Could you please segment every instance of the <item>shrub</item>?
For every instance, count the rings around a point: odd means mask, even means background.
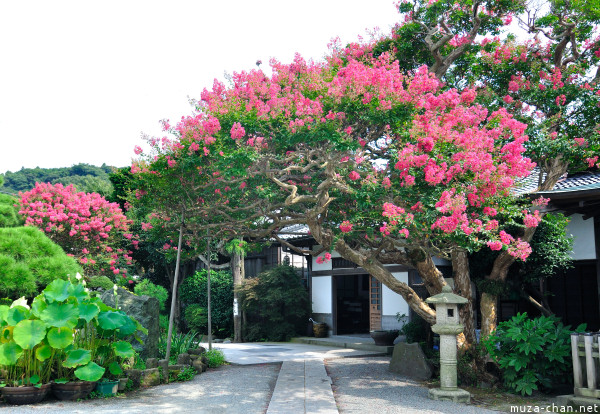
[[[556,385],[572,380],[571,372],[572,368],[570,340],[571,331],[568,326],[563,326],[558,318],[542,316],[534,319],[529,319],[526,313],[519,313],[508,321],[500,323],[494,333],[484,340],[484,344],[490,355],[499,365],[505,385],[510,389],[523,395],[529,395],[540,386],[542,391],[549,391]],[[575,330],[579,333],[585,329],[585,325],[581,325]]]
[[[187,306],[184,312],[184,319],[189,329],[201,332],[207,332],[207,326],[208,318],[207,309],[198,304],[192,304]]]
[[[73,258],[67,256],[65,252],[38,229],[31,227],[16,227],[12,228],[0,228],[0,297],[11,297],[15,298],[20,296],[33,297],[45,286],[57,278],[66,279],[68,275],[72,276],[83,271]]]
[[[89,279],[88,286],[88,288],[93,289],[111,290],[114,286],[114,282],[112,280],[105,276],[96,276],[98,277],[93,277]]]
[[[137,283],[134,289],[135,294],[140,295],[146,295],[158,299],[161,313],[166,310],[166,303],[168,296],[168,292],[163,286],[157,285],[153,283],[147,279],[143,279],[141,282]]]
[[[309,317],[309,304],[308,293],[303,285],[297,272],[293,267],[284,265],[273,268],[261,273],[255,278],[246,280],[240,290],[241,307],[246,312],[247,320],[245,327],[245,339],[249,341],[287,341],[293,336],[305,331],[307,321]]]
[[[187,350],[194,347],[200,341],[197,337],[198,333],[191,331],[185,334],[178,332],[173,332],[171,339],[170,363],[176,363],[178,354],[187,353]],[[158,343],[158,349],[159,359],[166,359],[167,337],[168,332],[166,330],[161,332]]]
[[[222,271],[211,271],[211,316],[213,333],[221,337],[227,337],[232,335],[233,331],[233,280],[230,272]],[[186,278],[179,289],[180,299],[184,306],[188,306],[192,304],[197,304],[207,309],[207,272],[203,269]],[[207,331],[206,327],[201,331]]]
[[[205,354],[204,355],[207,359],[207,364],[209,368],[215,368],[219,366],[224,365],[226,362],[225,356],[221,350],[214,348],[210,350],[207,350]]]
[[[14,206],[18,200],[14,197],[4,194],[0,194],[0,227],[13,227],[22,226],[24,221],[20,217],[18,213],[18,209]]]

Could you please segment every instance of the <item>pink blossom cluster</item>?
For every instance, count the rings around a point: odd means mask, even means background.
[[[137,244],[136,236],[129,232],[130,221],[125,216],[117,203],[110,203],[97,193],[89,193],[77,192],[72,185],[66,187],[61,184],[37,183],[32,190],[20,194],[20,213],[25,219],[25,225],[40,228],[70,255],[76,257],[89,274],[108,274],[120,269],[116,266],[120,261],[125,266],[133,264],[130,253],[114,247],[121,244]],[[127,272],[123,268],[120,273]]]
[[[331,260],[331,253],[328,252],[323,255],[325,256],[318,256],[316,259],[316,263],[321,264],[328,262]]]

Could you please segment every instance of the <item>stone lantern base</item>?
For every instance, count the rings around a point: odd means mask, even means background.
[[[470,394],[468,391],[458,388],[452,390],[437,388],[433,389],[429,389],[429,398],[434,400],[447,401],[459,402],[464,403],[470,403]]]

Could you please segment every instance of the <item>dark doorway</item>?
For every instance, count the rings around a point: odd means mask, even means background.
[[[337,275],[335,276],[337,321],[337,335],[363,333],[369,333],[369,276],[365,274],[356,274],[354,275]]]

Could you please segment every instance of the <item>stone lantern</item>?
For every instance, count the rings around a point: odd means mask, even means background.
[[[426,299],[427,303],[434,304],[436,308],[436,324],[432,326],[432,331],[440,335],[440,388],[432,389],[429,390],[429,398],[436,400],[449,400],[457,402],[470,402],[470,393],[457,387],[457,335],[463,332],[464,327],[460,324],[459,317],[458,306],[468,303],[468,299],[452,293],[452,289],[449,285],[445,285],[442,289],[441,293]]]

